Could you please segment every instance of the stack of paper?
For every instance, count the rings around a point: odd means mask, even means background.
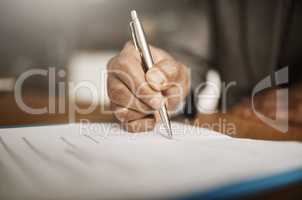
[[[136,134],[128,133],[120,129],[118,125],[110,123],[100,124],[76,124],[15,128],[0,129],[0,199],[70,199],[149,198],[177,197],[196,192],[203,193],[230,184],[289,171],[302,168],[302,143],[294,142],[278,142],[244,139],[234,139],[206,129],[198,128],[178,123],[173,123],[174,140],[170,140],[163,137],[159,134],[161,128],[156,128],[153,132]]]

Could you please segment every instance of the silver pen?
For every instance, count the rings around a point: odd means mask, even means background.
[[[131,32],[132,38],[135,48],[139,51],[144,64],[145,72],[151,68],[152,68],[154,63],[149,47],[148,43],[147,43],[143,27],[139,19],[135,10],[131,10],[131,17],[132,21],[130,23]],[[168,134],[169,138],[172,138],[173,134],[172,135],[171,125],[166,106],[164,103],[160,108],[159,113],[162,121]]]

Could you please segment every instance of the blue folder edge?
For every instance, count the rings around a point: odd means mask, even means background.
[[[257,194],[258,193],[280,188],[293,184],[298,183],[302,183],[302,168],[297,169],[269,176],[252,179],[235,183],[229,184],[216,188],[210,190],[205,192],[196,192],[175,198],[175,199],[184,200],[207,199],[215,200],[216,199],[230,199],[243,198],[249,195]]]

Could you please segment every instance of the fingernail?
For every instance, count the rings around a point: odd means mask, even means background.
[[[149,102],[150,106],[155,109],[157,110],[160,109],[161,106],[163,102],[163,97],[160,95],[156,95],[158,96],[152,97],[152,98]]]
[[[162,85],[165,83],[166,79],[165,75],[160,71],[158,70],[150,70],[148,73],[148,75],[149,81],[153,83],[153,84]]]

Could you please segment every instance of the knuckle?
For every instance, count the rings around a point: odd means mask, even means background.
[[[179,63],[175,62],[177,61],[172,60],[168,60],[166,59],[159,63],[159,67],[165,74],[168,78],[176,78],[178,75],[180,67]]]
[[[125,51],[133,49],[134,47],[131,41],[127,41],[124,46],[122,51]]]
[[[121,50],[121,55],[124,55],[125,54],[134,58],[138,57],[136,56],[139,55],[137,51],[132,43],[132,41],[131,43],[130,41],[126,43],[122,51]]]
[[[128,116],[129,112],[125,109],[122,109],[118,110],[114,113],[116,118],[120,121],[123,122],[128,121],[129,116],[128,118]]]
[[[159,92],[156,92],[150,88],[149,84],[147,82],[143,82],[135,88],[135,96],[136,96],[141,99],[151,98],[152,97],[159,94],[157,93]]]
[[[128,54],[121,54],[117,59],[117,63],[118,69],[122,72],[130,73],[131,71],[136,70],[137,64],[135,61],[135,60],[132,55]]]
[[[128,67],[130,65],[129,58],[125,55],[120,55],[117,59],[117,64],[121,67]]]
[[[125,44],[125,48],[129,46],[132,46],[132,42],[131,41],[127,41]]]
[[[131,66],[131,62],[129,58],[125,55],[120,54],[110,59],[107,66],[107,73],[110,74],[117,74],[121,73],[125,71]]]
[[[117,120],[121,122],[124,122],[125,121],[123,117],[124,116],[121,116],[118,112],[114,112],[114,115]]]
[[[172,58],[165,50],[152,46],[150,46],[151,51],[155,61],[158,62],[165,59],[172,59]]]
[[[136,89],[135,93],[138,95],[144,95],[148,94],[147,84],[148,83],[144,82],[140,84],[136,87]]]
[[[111,100],[119,100],[121,96],[124,96],[125,92],[125,87],[121,84],[112,84],[112,83],[108,85],[108,95]]]

